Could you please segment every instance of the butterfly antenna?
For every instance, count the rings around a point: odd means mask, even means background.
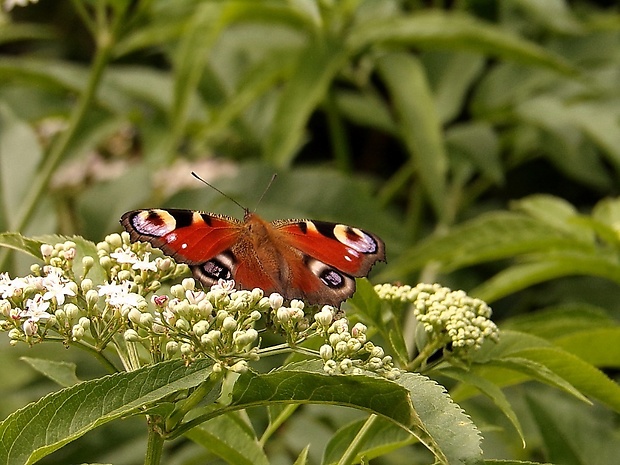
[[[258,201],[254,209],[254,211],[255,211],[265,195],[270,188],[272,184],[276,178],[277,177],[277,173],[274,173],[271,178],[269,182],[258,200]]]
[[[192,171],[191,173],[194,177],[219,193],[223,196],[230,200],[241,208],[245,211],[246,211],[247,213],[248,209],[242,205],[237,201],[219,189],[202,178],[194,172]]]

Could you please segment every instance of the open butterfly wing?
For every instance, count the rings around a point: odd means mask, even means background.
[[[222,252],[231,248],[238,238],[241,222],[233,218],[194,211],[178,209],[152,209],[148,210],[136,210],[125,213],[121,219],[121,223],[130,234],[132,241],[141,241],[148,242],[179,262],[191,265],[200,265],[210,260]]]
[[[374,264],[378,261],[385,261],[385,246],[382,240],[375,235],[360,229],[341,224],[318,221],[304,220],[292,220],[290,221],[276,221],[272,223],[277,230],[283,233],[282,238],[291,246],[297,249],[307,256],[333,267],[342,272],[354,277],[366,276]]]

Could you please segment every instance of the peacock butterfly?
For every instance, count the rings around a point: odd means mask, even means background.
[[[319,221],[296,219],[268,222],[246,209],[243,222],[228,216],[181,209],[148,209],[129,211],[122,216],[121,223],[129,233],[132,241],[147,241],[177,261],[189,265],[196,279],[208,286],[215,284],[219,279],[233,279],[239,288],[248,289],[259,287],[267,293],[277,292],[287,299],[297,298],[312,304],[327,304],[337,306],[355,292],[355,277],[365,277],[377,261],[385,261],[385,244],[377,235],[350,226]]]

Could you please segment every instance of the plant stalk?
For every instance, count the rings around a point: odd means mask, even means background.
[[[159,465],[163,454],[164,438],[161,432],[161,426],[163,422],[162,418],[159,416],[151,415],[147,415],[148,431],[147,448],[144,463],[144,465]]]

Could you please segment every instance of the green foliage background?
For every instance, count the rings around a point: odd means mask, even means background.
[[[19,231],[28,234],[78,234],[95,241],[119,229],[118,217],[130,208],[171,206],[242,215],[231,202],[195,181],[189,174],[192,169],[247,207],[254,208],[273,172],[279,176],[257,208],[265,219],[306,217],[354,224],[379,234],[387,244],[388,264],[374,270],[373,281],[438,282],[485,299],[494,309],[499,327],[530,333],[598,367],[617,380],[620,366],[620,199],[620,13],[615,2],[544,0],[480,0],[440,2],[382,0],[310,1],[48,1],[0,15],[0,231]],[[484,434],[485,458],[536,460],[564,464],[613,464],[620,454],[620,426],[617,397],[592,406],[538,384],[523,382],[508,371],[501,383],[524,427],[525,448],[492,403],[463,385],[447,385]],[[358,418],[346,409],[303,408],[271,442],[272,463],[288,463],[310,442],[310,460],[319,464],[323,445],[334,429]],[[92,460],[140,464],[139,429],[132,419],[96,430],[50,458],[52,463]],[[3,340],[0,357],[3,370],[1,416],[53,389],[16,360],[19,352],[32,356],[57,350],[59,359],[80,355],[52,348],[14,349]],[[171,464],[213,460],[186,439],[172,445]],[[25,274],[27,261],[3,250],[1,270]],[[407,447],[377,459],[375,463],[412,463],[417,457]],[[558,368],[579,370],[578,361]],[[423,450],[413,449],[424,464]]]

